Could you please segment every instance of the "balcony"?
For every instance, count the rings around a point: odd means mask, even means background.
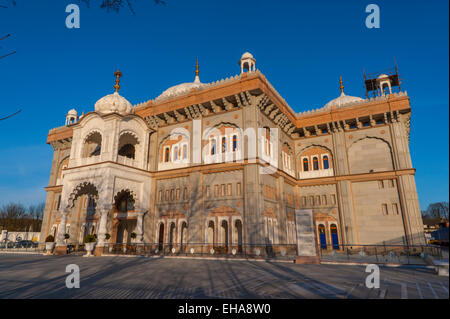
[[[138,161],[132,158],[131,158],[124,156],[118,155],[117,162],[124,165],[134,167],[138,167]]]
[[[325,177],[334,176],[334,172],[333,168],[328,168],[330,169],[315,170],[303,172],[299,172],[299,179],[305,179],[318,178]]]
[[[189,165],[189,159],[184,159],[186,160],[181,160],[173,162],[162,162],[158,163],[158,170],[160,171],[174,169],[182,168],[190,166]]]

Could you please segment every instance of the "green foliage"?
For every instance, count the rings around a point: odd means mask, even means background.
[[[111,235],[108,233],[105,234],[105,239],[108,240],[111,238]]]
[[[132,232],[130,235],[131,238],[134,239],[137,237],[137,236],[135,232]]]
[[[54,238],[52,235],[48,235],[45,240],[45,242],[54,242],[55,239]]]
[[[64,234],[65,239],[69,239],[70,237],[70,235],[66,233],[65,236]]]
[[[95,242],[97,238],[96,239],[96,235],[95,235],[89,234],[91,235],[86,235],[84,239],[84,243],[90,243]]]

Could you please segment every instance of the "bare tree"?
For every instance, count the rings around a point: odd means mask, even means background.
[[[21,112],[21,110],[19,110],[12,114],[8,115],[5,117],[0,118],[0,121],[5,120],[14,116]],[[13,51],[3,55],[0,55],[0,59],[2,59],[6,57],[16,53],[16,51]],[[0,41],[5,39],[11,36],[9,35],[11,34],[7,34],[7,35],[0,38]]]
[[[44,203],[29,206],[27,210],[22,204],[16,203],[12,203],[4,205],[0,208],[0,229],[11,231],[40,231],[45,205]]]
[[[85,3],[89,8],[92,1],[93,2],[100,2],[100,8],[105,9],[109,11],[113,11],[117,12],[124,7],[128,7],[131,12],[135,15],[135,11],[133,6],[133,2],[137,2],[137,0],[132,1],[130,0],[78,0],[78,2]],[[17,2],[16,0],[0,0],[0,8],[7,8],[11,6],[15,6]],[[162,0],[153,0],[154,4],[159,4],[166,5],[166,1]]]

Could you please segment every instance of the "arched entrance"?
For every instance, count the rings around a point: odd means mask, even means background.
[[[338,237],[337,226],[335,224],[331,224],[330,226],[330,230],[331,234],[332,242],[333,249],[338,250],[339,248],[339,241]]]
[[[176,245],[176,227],[175,223],[172,222],[170,225],[169,230],[169,245],[171,249],[175,243]]]
[[[327,248],[326,236],[325,227],[323,224],[318,225],[319,237],[321,249],[326,250]]]
[[[237,243],[238,248],[238,252],[242,252],[242,244],[243,240],[242,235],[242,224],[241,220],[236,220],[235,223],[235,235],[234,233],[236,243]]]
[[[221,223],[221,239],[220,241],[222,246],[226,248],[228,247],[228,222],[225,220],[224,219]]]
[[[182,222],[181,226],[181,230],[180,243],[182,249],[183,249],[187,242],[187,224],[186,222]]]
[[[159,228],[158,245],[158,250],[162,251],[164,243],[164,223],[160,223]]]
[[[214,223],[213,221],[209,221],[208,225],[207,234],[207,243],[214,246],[215,244],[215,236]]]

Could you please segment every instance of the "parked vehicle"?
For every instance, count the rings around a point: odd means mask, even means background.
[[[36,243],[30,240],[23,240],[16,243],[16,248],[36,248],[38,245],[38,243]]]

